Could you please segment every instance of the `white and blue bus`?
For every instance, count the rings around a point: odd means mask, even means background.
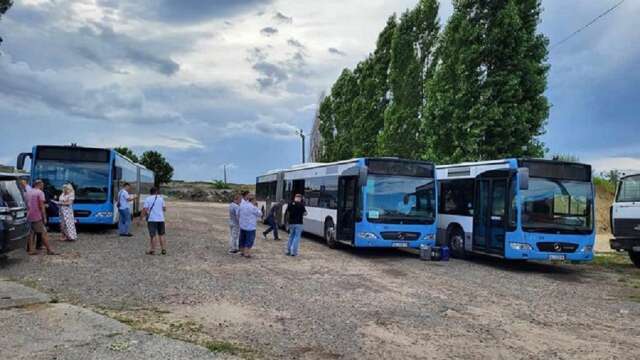
[[[437,171],[439,198],[438,243],[448,245],[453,256],[463,258],[473,253],[523,260],[552,260],[589,261],[593,259],[593,249],[595,238],[594,193],[591,166],[583,164],[554,161],[522,159],[501,160],[438,166]]]
[[[284,200],[288,204],[297,193],[304,195],[307,214],[304,219],[304,232],[322,237],[331,248],[341,243],[354,247],[378,247],[417,248],[435,245],[437,210],[437,195],[435,189],[435,166],[431,162],[403,160],[392,158],[359,158],[332,163],[299,165],[287,170],[273,171],[257,178],[256,191],[259,204],[266,213],[274,203]],[[286,204],[276,218],[286,230],[288,226],[285,216]]]
[[[132,202],[132,214],[139,214],[141,202],[154,184],[154,173],[143,166],[133,162],[112,149],[92,148],[74,146],[50,146],[38,145],[29,153],[23,153],[18,156],[17,168],[23,170],[27,158],[31,158],[31,181],[42,180],[45,185],[44,191],[48,200],[57,198],[62,193],[62,186],[66,183],[72,184],[75,190],[74,214],[78,223],[82,224],[105,225],[115,225],[118,221],[118,212],[115,206],[118,192],[124,183],[130,183],[133,194],[140,196]],[[49,213],[49,221],[53,224],[59,224],[58,213]]]

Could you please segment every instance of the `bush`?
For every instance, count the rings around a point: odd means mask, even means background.
[[[599,177],[594,177],[594,183],[597,188],[602,189],[611,194],[615,194],[617,184],[613,181]]]
[[[214,189],[221,190],[226,189],[230,189],[230,185],[221,180],[214,180],[212,186],[213,184]]]

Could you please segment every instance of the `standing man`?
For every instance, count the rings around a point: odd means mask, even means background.
[[[263,232],[263,238],[266,240],[269,232],[273,231],[274,236],[274,240],[278,241],[279,239],[278,231],[278,227],[276,217],[283,205],[282,200],[272,205],[268,215],[266,219],[266,223],[270,226],[267,230]]]
[[[28,211],[27,218],[31,226],[31,232],[28,241],[27,251],[29,255],[33,255],[37,254],[35,247],[35,240],[38,235],[40,235],[47,252],[47,255],[58,255],[50,248],[48,234],[45,226],[47,221],[45,206],[45,196],[43,191],[44,183],[40,180],[36,180],[33,188],[27,193],[28,205]]]
[[[257,222],[262,216],[262,211],[257,207],[257,203],[253,195],[248,195],[246,201],[240,205],[239,212],[239,217],[240,233],[239,244],[241,255],[247,258],[251,258],[251,250],[254,246],[256,233],[256,226]]]
[[[119,231],[119,235],[125,237],[131,237],[130,228],[132,216],[129,201],[135,200],[136,196],[134,195],[130,195],[129,192],[131,188],[129,183],[124,182],[123,186],[118,195],[118,200],[117,204],[119,213],[119,222],[118,227]]]
[[[158,242],[161,248],[161,255],[167,255],[165,237],[165,219],[164,214],[166,211],[166,206],[163,197],[158,194],[158,189],[154,187],[150,191],[150,196],[145,199],[143,206],[142,217],[146,219],[150,237],[150,250],[146,253],[149,255],[155,255],[155,243]]]
[[[235,194],[233,200],[229,205],[229,226],[230,230],[229,249],[229,254],[235,254],[239,252],[239,238],[240,234],[239,211],[240,205],[243,199],[240,194]]]
[[[289,256],[297,256],[301,235],[303,231],[303,220],[307,213],[306,209],[302,201],[302,194],[296,194],[293,202],[288,205],[287,211],[290,234],[287,246],[286,255]]]

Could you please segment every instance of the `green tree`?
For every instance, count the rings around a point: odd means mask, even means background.
[[[332,88],[331,95],[331,107],[333,118],[334,131],[330,161],[351,158],[353,154],[353,147],[352,134],[359,129],[354,128],[355,109],[354,104],[358,96],[358,76],[352,71],[346,68],[337,80]]]
[[[383,155],[416,158],[422,151],[420,130],[421,126],[421,109],[426,100],[424,92],[424,82],[432,75],[433,52],[439,32],[438,9],[440,4],[435,0],[421,0],[415,8],[402,14],[398,25],[395,29],[391,43],[391,56],[389,78],[391,101],[384,115],[384,126],[379,138],[380,151]]]
[[[147,151],[142,154],[140,159],[140,163],[150,170],[155,173],[155,186],[158,187],[162,184],[165,184],[171,182],[173,176],[174,170],[173,168],[167,161],[163,156],[163,155],[156,151]]]
[[[331,96],[326,96],[320,103],[318,112],[319,124],[319,130],[322,140],[322,145],[318,161],[329,162],[335,160],[335,124],[332,106]]]
[[[425,148],[424,157],[441,162],[450,162],[524,156],[543,157],[545,148],[538,138],[543,134],[549,110],[549,105],[544,95],[549,67],[546,63],[548,40],[542,35],[536,33],[541,11],[540,0],[454,0],[454,11],[441,37],[437,57],[441,60],[437,66],[433,78],[427,81],[426,88],[429,98],[424,107],[423,130],[425,137]]]
[[[1,19],[2,15],[6,13],[13,4],[13,1],[11,0],[0,0],[0,17]],[[0,44],[1,44],[3,40],[1,36],[0,39]]]
[[[139,159],[137,155],[130,149],[127,147],[118,147],[114,149],[114,150],[120,154],[128,158],[134,162],[139,164]]]

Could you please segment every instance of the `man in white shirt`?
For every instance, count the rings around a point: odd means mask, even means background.
[[[239,214],[239,210],[242,199],[242,196],[239,194],[235,194],[233,201],[229,205],[229,226],[230,230],[229,251],[230,254],[235,254],[239,252],[239,239],[240,233]]]
[[[144,203],[142,216],[147,222],[150,238],[150,251],[147,252],[148,255],[155,255],[155,245],[156,241],[160,244],[162,256],[167,254],[166,247],[166,243],[164,238],[165,234],[165,220],[164,213],[167,211],[163,197],[158,194],[158,190],[155,187],[150,190],[150,196],[145,199]]]
[[[262,211],[257,207],[257,203],[253,195],[248,195],[246,201],[240,205],[239,212],[240,235],[239,242],[240,250],[243,257],[251,258],[251,250],[254,245],[256,233],[256,226],[257,222],[262,216]]]
[[[129,183],[124,183],[122,188],[118,194],[117,204],[119,215],[119,222],[118,227],[120,236],[131,237],[130,229],[131,221],[131,213],[129,201],[135,200],[136,195],[130,195],[129,192],[131,188]]]

